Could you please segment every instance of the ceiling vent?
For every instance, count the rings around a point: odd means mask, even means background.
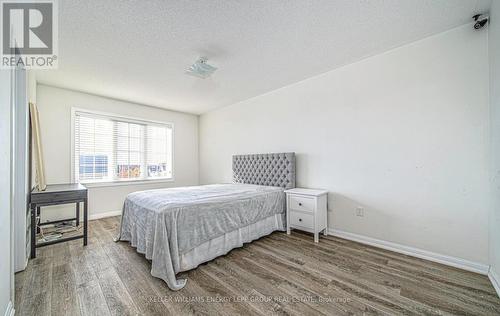
[[[185,73],[199,78],[205,79],[212,75],[217,69],[216,67],[212,66],[207,63],[207,58],[205,57],[200,57],[197,61],[188,68]]]

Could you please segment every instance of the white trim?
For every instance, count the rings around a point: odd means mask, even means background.
[[[122,212],[121,210],[117,210],[115,211],[111,211],[99,213],[89,215],[89,220],[95,220],[109,217],[118,216],[122,214]]]
[[[70,175],[71,183],[75,183],[75,174],[74,176],[75,170],[75,160],[74,162],[75,156],[75,126],[76,108],[71,107],[71,111],[70,124],[71,125],[70,130]]]
[[[400,244],[373,238],[332,228],[328,228],[328,233],[334,236],[358,242],[380,248],[400,253],[435,262],[465,270],[485,275],[488,275],[489,265],[470,261],[468,260],[441,254]]]
[[[13,316],[15,315],[15,311],[14,307],[12,303],[12,301],[8,301],[10,302],[8,304],[4,315],[7,316]]]
[[[119,119],[127,122],[141,124],[155,124],[163,126],[166,125],[173,129],[174,128],[174,124],[170,122],[152,120],[148,119],[139,119],[135,117],[129,116],[108,112],[99,111],[78,107],[71,107],[72,117],[78,112],[89,114],[93,116],[99,117]]]
[[[490,270],[489,271],[488,276],[492,284],[496,291],[498,296],[500,297],[500,278],[490,266]]]
[[[164,183],[171,183],[176,181],[172,178],[167,178],[163,179],[159,179],[131,180],[114,181],[98,182],[89,182],[91,183],[79,182],[87,188],[104,187],[122,186],[133,185],[151,184]]]
[[[97,187],[116,186],[125,185],[142,184],[162,182],[175,182],[175,127],[173,122],[165,122],[146,119],[139,119],[128,116],[106,112],[92,110],[79,107],[72,107],[71,109],[70,126],[71,124],[70,131],[70,174],[71,182],[75,183],[75,167],[74,156],[75,144],[74,133],[76,112],[82,112],[99,116],[103,116],[116,118],[131,122],[146,124],[156,124],[169,127],[172,133],[171,144],[171,177],[162,179],[145,179],[121,181],[96,182],[83,184],[89,187]]]

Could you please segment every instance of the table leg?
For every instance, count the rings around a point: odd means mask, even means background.
[[[41,210],[39,206],[36,207],[36,211],[35,222],[37,217],[40,219],[40,224],[41,222]],[[41,230],[42,229],[38,226],[37,225],[36,233],[39,234]]]
[[[83,242],[85,247],[87,245],[88,229],[88,200],[86,197],[84,200],[84,219],[83,217],[84,225],[84,240]]]
[[[317,243],[319,242],[319,233],[314,233],[314,242]]]
[[[35,204],[31,204],[30,206],[31,210],[31,246],[30,257],[31,259],[36,258],[36,237],[37,227],[36,223],[37,211],[38,209]]]
[[[76,226],[79,226],[80,216],[80,202],[77,202],[76,205]]]

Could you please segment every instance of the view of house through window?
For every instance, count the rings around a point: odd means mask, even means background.
[[[74,172],[75,180],[84,183],[105,182],[132,180],[167,179],[172,178],[172,126],[168,124],[131,120],[110,116],[76,111],[74,117]]]

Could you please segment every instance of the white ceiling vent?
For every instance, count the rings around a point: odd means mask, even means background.
[[[214,73],[217,69],[216,67],[212,66],[207,63],[207,58],[205,57],[200,57],[199,59],[186,70],[186,74],[194,76],[200,78],[205,79],[207,78]]]

